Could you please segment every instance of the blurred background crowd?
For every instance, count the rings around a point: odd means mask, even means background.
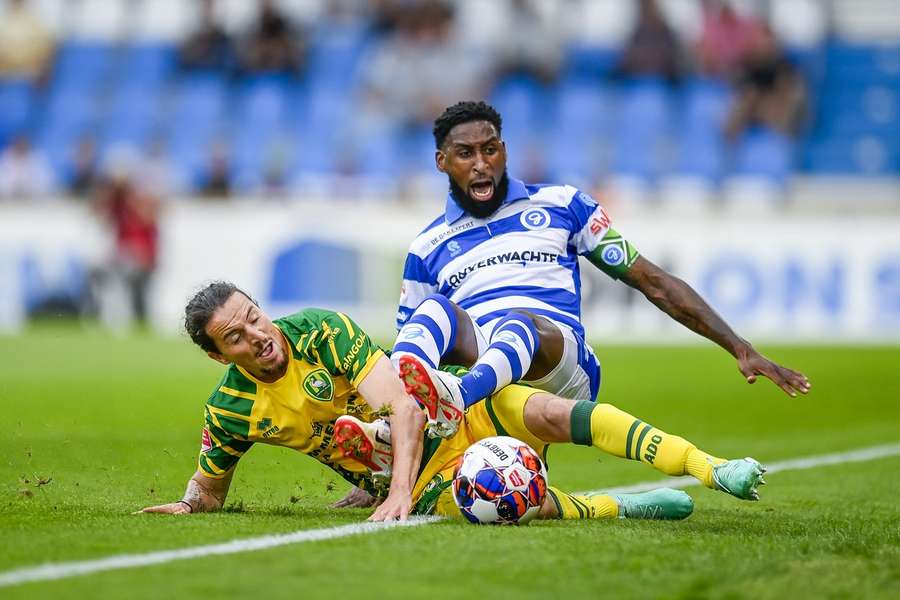
[[[568,183],[593,193],[608,206],[685,206],[702,199],[705,211],[750,198],[774,211],[802,204],[813,211],[849,197],[854,209],[877,203],[895,214],[900,205],[900,15],[894,0],[0,0],[0,216],[14,232],[13,207],[52,205],[60,223],[44,228],[54,240],[75,217],[59,217],[58,207],[78,205],[104,226],[111,245],[105,259],[94,261],[56,240],[66,259],[40,257],[53,244],[24,236],[16,250],[0,254],[0,280],[18,282],[27,312],[103,313],[98,289],[118,286],[122,305],[141,321],[147,316],[149,285],[164,248],[162,207],[208,205],[231,197],[230,209],[217,214],[231,218],[246,199],[292,205],[312,199],[375,203],[396,216],[399,202],[439,210],[448,181],[435,170],[431,122],[447,106],[461,99],[487,99],[502,113],[511,175],[527,181]],[[39,261],[67,265],[51,286]]]
[[[62,195],[83,196],[126,177],[147,194],[225,197],[231,194],[301,197],[306,193],[339,190],[356,197],[395,197],[413,190],[444,188],[435,176],[430,124],[445,106],[464,98],[487,98],[502,112],[512,174],[529,181],[563,181],[592,189],[617,180],[645,186],[686,178],[714,187],[735,176],[759,178],[778,187],[795,174],[897,175],[900,170],[900,13],[891,0],[233,0],[4,0],[0,14],[0,198],[19,202]]]

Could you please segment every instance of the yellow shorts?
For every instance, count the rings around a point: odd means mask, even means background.
[[[460,516],[454,501],[450,487],[458,460],[473,443],[488,437],[501,435],[514,437],[528,444],[544,457],[548,443],[539,439],[526,428],[524,421],[524,408],[528,398],[542,390],[514,384],[504,388],[485,400],[474,405],[466,410],[463,422],[455,435],[448,439],[425,439],[422,466],[412,494],[415,514],[437,514],[445,516]]]

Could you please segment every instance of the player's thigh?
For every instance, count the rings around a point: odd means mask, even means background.
[[[533,378],[530,371],[525,381],[531,386],[568,399],[594,401],[599,388],[600,376],[599,364],[593,353],[581,337],[569,328],[545,319],[553,327],[557,328],[563,340],[561,357],[553,369],[541,377]]]
[[[498,435],[514,437],[526,443],[542,454],[547,443],[526,426],[525,412],[529,399],[535,396],[548,396],[539,390],[526,386],[514,384],[505,387],[485,400],[470,407],[466,413],[467,430],[473,442],[489,437]]]
[[[442,364],[460,365],[470,368],[477,360],[486,347],[484,336],[471,316],[463,309],[451,301],[456,317],[456,332],[454,344],[442,358]]]

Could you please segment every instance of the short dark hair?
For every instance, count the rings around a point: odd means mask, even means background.
[[[184,323],[185,329],[194,343],[207,352],[219,352],[214,340],[207,333],[205,329],[214,312],[226,303],[229,298],[236,292],[244,295],[255,304],[259,305],[252,297],[234,284],[226,281],[214,281],[201,289],[189,300],[185,308],[185,318]]]
[[[490,123],[496,128],[498,135],[502,132],[502,119],[498,111],[484,101],[461,101],[447,108],[434,122],[433,133],[437,149],[442,147],[447,136],[452,129],[460,124],[476,121],[486,121]]]

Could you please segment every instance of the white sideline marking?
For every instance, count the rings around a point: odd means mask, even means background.
[[[892,456],[900,455],[900,443],[875,446],[850,451],[793,459],[772,463],[763,463],[767,475],[783,471],[812,469],[823,466],[867,461]],[[684,488],[702,484],[691,476],[681,476],[652,481],[647,481],[635,484],[579,493],[586,494],[592,494],[605,493],[612,494],[645,492],[662,487],[677,488]]]
[[[381,531],[389,528],[420,526],[436,521],[440,517],[412,517],[407,521],[354,523],[342,526],[310,530],[302,530],[285,534],[277,534],[229,541],[223,543],[141,554],[123,554],[100,559],[46,564],[35,567],[22,568],[0,573],[0,587],[17,585],[22,583],[52,580],[104,571],[160,564],[185,559],[266,549],[289,544],[323,540]]]
[[[284,545],[338,538],[353,535],[371,533],[397,527],[410,527],[429,524],[442,519],[441,517],[413,517],[407,522],[367,523],[356,523],[343,526],[233,540],[228,542],[141,554],[127,554],[92,560],[44,564],[39,566],[20,568],[0,573],[0,588],[30,582],[53,580],[105,571],[167,563],[178,560],[266,549]],[[900,455],[900,443],[870,447],[852,451],[787,460],[766,465],[767,473],[815,468],[822,466],[866,461],[892,456]],[[634,493],[664,487],[682,488],[700,484],[692,477],[675,477],[601,490],[606,493]],[[588,493],[601,493],[597,490]]]

